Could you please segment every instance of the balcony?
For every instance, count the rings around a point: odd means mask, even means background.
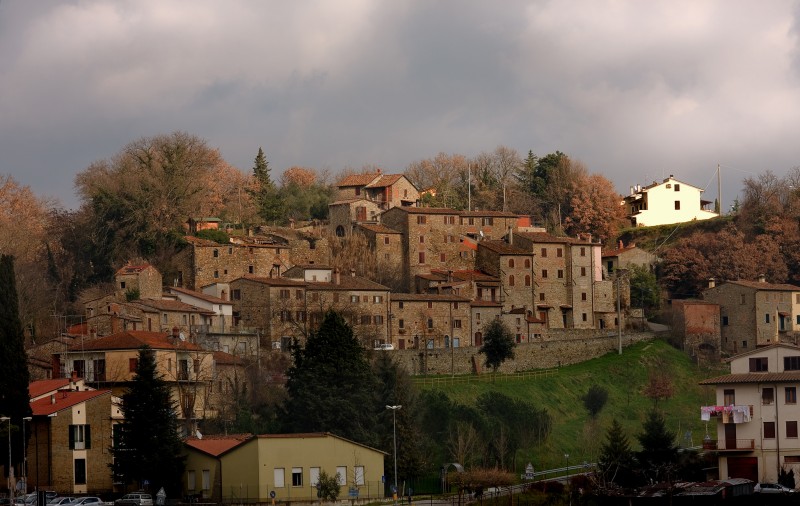
[[[754,439],[734,439],[724,440],[716,440],[716,449],[720,452],[748,452],[754,450]]]

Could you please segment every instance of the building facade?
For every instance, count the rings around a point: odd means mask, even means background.
[[[702,199],[703,189],[679,181],[671,175],[661,182],[656,182],[644,187],[638,186],[632,187],[629,195],[625,197],[622,202],[632,226],[653,226],[680,223],[696,220],[703,220],[720,216],[715,212],[707,209],[713,202]]]

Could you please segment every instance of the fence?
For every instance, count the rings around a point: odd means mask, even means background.
[[[276,504],[296,502],[312,502],[318,500],[316,487],[312,485],[288,486],[268,490],[267,494],[275,492],[274,500]],[[340,487],[339,500],[349,499],[383,499],[386,495],[386,485],[379,481],[373,481],[357,486],[347,485]],[[272,497],[261,497],[257,487],[243,485],[238,487],[233,486],[223,491],[222,503],[231,504],[241,504],[272,503]]]
[[[454,376],[412,376],[412,382],[418,386],[440,386],[464,383],[487,382],[498,382],[511,381],[523,379],[534,379],[552,376],[557,374],[558,369],[545,369],[543,370],[536,370],[516,372],[507,374],[460,375]]]

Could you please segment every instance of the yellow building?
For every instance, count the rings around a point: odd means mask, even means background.
[[[220,502],[268,502],[273,498],[280,502],[317,500],[316,485],[321,471],[333,476],[338,474],[341,488],[339,498],[384,498],[384,452],[354,442],[328,433],[308,433],[304,434],[227,435],[194,437],[185,439],[186,467],[184,478],[184,494]]]

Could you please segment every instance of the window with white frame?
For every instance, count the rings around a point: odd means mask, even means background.
[[[211,489],[210,488],[210,470],[202,470],[202,490],[206,491]]]
[[[310,485],[315,487],[319,482],[320,468],[318,467],[311,467],[309,470]]]
[[[274,484],[275,488],[281,488],[285,487],[285,472],[284,468],[274,468]]]
[[[191,470],[187,472],[187,489],[193,492],[196,488],[196,474],[194,470]]]
[[[354,473],[355,485],[359,486],[365,484],[364,477],[364,466],[355,466],[354,469]]]
[[[303,485],[302,472],[302,468],[298,467],[292,467],[292,487],[300,487]]]
[[[347,467],[345,466],[337,466],[336,469],[338,483],[341,487],[342,486],[346,485],[347,479]]]

